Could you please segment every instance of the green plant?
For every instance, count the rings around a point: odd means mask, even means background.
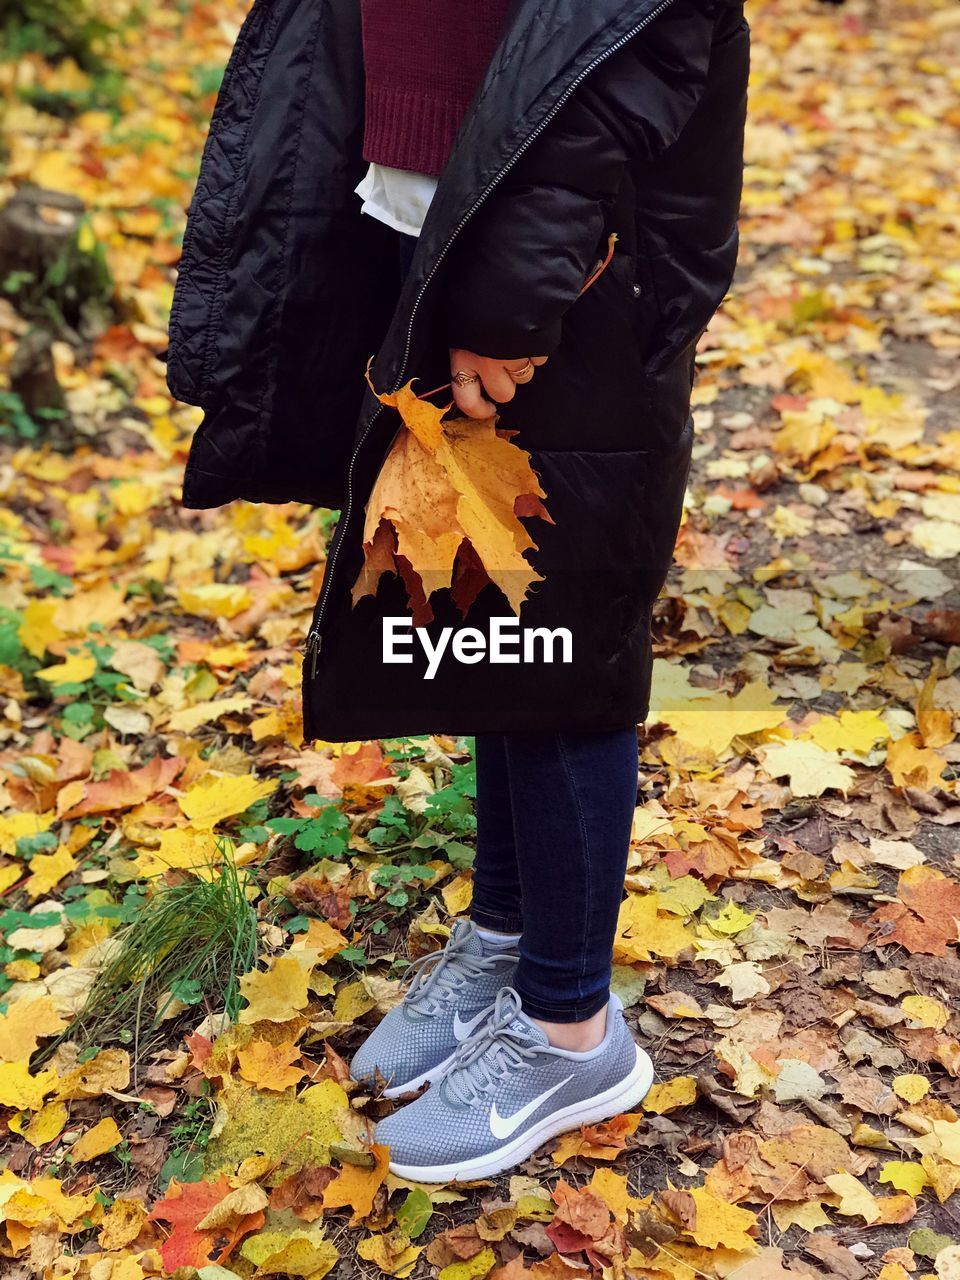
[[[139,1046],[144,1028],[154,1031],[178,993],[189,996],[189,1003],[206,1002],[211,1009],[223,1009],[234,1019],[240,1008],[239,977],[252,968],[256,953],[256,915],[247,897],[249,877],[226,858],[206,879],[190,879],[178,884],[158,883],[143,903],[135,919],[117,934],[112,950],[91,989],[84,1008],[63,1036],[85,1044],[119,1040]]]
[[[159,1174],[160,1190],[165,1190],[172,1177],[182,1182],[198,1180],[202,1175],[202,1157],[210,1139],[210,1131],[216,1108],[215,1100],[205,1094],[186,1104],[178,1114],[177,1122],[168,1131],[170,1143],[169,1154]]]
[[[44,422],[58,421],[64,418],[64,411],[55,409],[35,409],[31,415],[26,408],[19,394],[9,391],[0,391],[0,437],[16,440],[34,440],[41,434]]]
[[[349,821],[330,799],[311,793],[304,796],[304,803],[313,807],[319,807],[320,811],[316,816],[306,818],[280,817],[266,820],[265,827],[276,834],[292,836],[295,847],[301,851],[313,854],[318,858],[337,859],[347,852],[350,833]]]

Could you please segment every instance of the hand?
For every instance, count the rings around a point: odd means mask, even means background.
[[[506,403],[513,399],[518,384],[510,372],[525,369],[529,364],[538,367],[546,363],[548,357],[536,356],[525,359],[511,359],[507,360],[484,357],[462,349],[450,349],[450,365],[454,400],[461,412],[467,416],[478,419],[490,418],[497,411],[495,403]],[[455,379],[458,372],[477,376],[478,380],[461,387]],[[490,399],[484,399],[484,390]]]

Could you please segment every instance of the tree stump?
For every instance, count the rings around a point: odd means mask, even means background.
[[[27,319],[40,321],[60,336],[70,337],[65,328],[97,329],[110,295],[109,274],[100,251],[84,252],[77,241],[85,210],[83,202],[72,194],[24,185],[0,209],[0,278],[17,311]]]

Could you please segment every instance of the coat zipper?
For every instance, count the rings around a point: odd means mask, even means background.
[[[411,348],[414,325],[419,308],[427,290],[454,242],[492,192],[549,124],[579,86],[596,68],[628,43],[643,30],[671,4],[672,0],[662,1],[642,20],[605,50],[577,75],[540,122],[524,140],[460,219],[440,251],[411,308],[403,354],[393,393],[402,387]],[[310,679],[315,678],[322,641],[320,630],[339,552],[352,511],[355,463],[372,428],[385,406],[379,404],[368,422],[354,448],[348,468],[347,497],[328,557],[324,579],[311,626],[302,650],[310,665]]]

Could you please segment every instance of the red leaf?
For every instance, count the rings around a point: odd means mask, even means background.
[[[171,1181],[166,1198],[156,1204],[149,1217],[172,1224],[173,1230],[160,1248],[165,1271],[172,1272],[179,1267],[200,1267],[210,1262],[221,1262],[227,1258],[239,1240],[245,1235],[263,1225],[265,1215],[261,1212],[244,1215],[233,1228],[224,1227],[198,1231],[195,1226],[233,1190],[226,1176],[221,1175],[216,1182],[201,1181],[183,1184]]]

